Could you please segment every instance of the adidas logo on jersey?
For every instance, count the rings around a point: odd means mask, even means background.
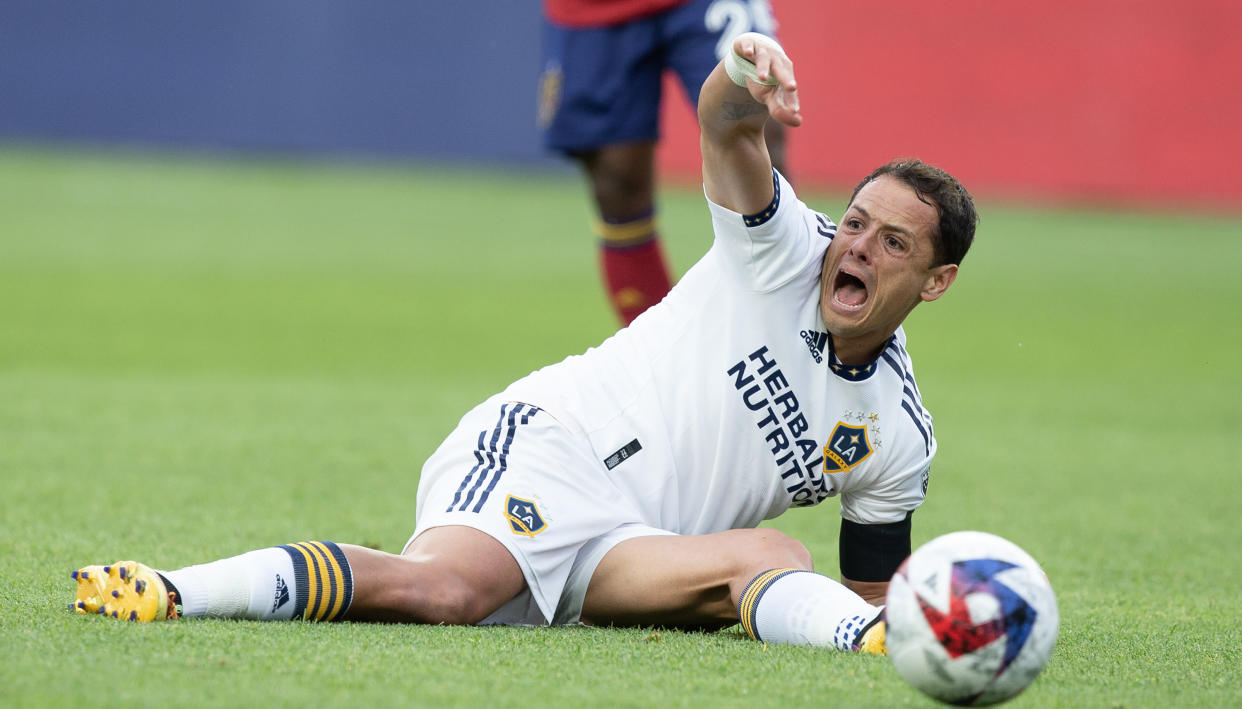
[[[280,575],[276,575],[276,586],[273,604],[271,611],[273,613],[278,609],[290,601],[290,594],[286,583]]]
[[[817,363],[822,363],[824,351],[828,341],[828,333],[810,330],[803,330],[800,334],[807,344],[809,350],[811,355]]]

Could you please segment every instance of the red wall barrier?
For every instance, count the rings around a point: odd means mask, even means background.
[[[790,133],[790,166],[797,182],[832,187],[850,187],[873,167],[895,156],[916,156],[949,169],[976,192],[1039,200],[1242,207],[1242,2],[1234,0],[1043,0],[1021,3],[998,0],[774,0],[780,36],[797,66],[805,124]],[[667,103],[660,163],[666,176],[698,180],[699,166],[696,123],[680,101]]]

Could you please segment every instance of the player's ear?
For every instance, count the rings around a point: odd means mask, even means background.
[[[930,269],[922,291],[920,297],[922,301],[929,302],[938,299],[951,285],[955,280],[958,270],[958,264],[945,264]]]

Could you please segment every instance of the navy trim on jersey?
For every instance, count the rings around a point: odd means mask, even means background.
[[[930,453],[931,441],[928,432],[924,429],[923,425],[920,421],[918,416],[911,407],[909,401],[903,399],[901,408],[905,409],[910,416],[915,426],[922,436],[925,442],[925,449],[929,455]]]
[[[934,439],[934,430],[933,419],[930,413],[922,404],[922,399],[920,391],[911,372],[907,369],[905,377],[910,386],[913,391],[911,395],[911,401],[918,410],[926,427],[927,435],[929,439]],[[897,342],[897,349],[903,356],[907,362],[910,360],[909,353]],[[930,454],[930,440],[928,442],[928,451]]]
[[[913,390],[913,394],[917,401],[921,404],[922,400],[921,393],[911,372],[907,370],[905,379],[910,385]],[[908,353],[898,342],[897,347],[898,351],[901,352],[906,361],[911,360]],[[930,414],[923,408],[924,417],[930,428],[931,419]]]
[[[843,364],[835,353],[835,346],[831,337],[828,337],[828,358],[830,369],[839,377],[848,381],[856,382],[868,379],[878,370],[879,357],[863,365],[852,366]],[[881,357],[889,358],[889,351],[897,340],[893,334],[885,345]]]
[[[780,199],[780,183],[778,173],[774,167],[772,171],[774,195],[772,200],[767,207],[751,215],[743,215],[744,224],[748,227],[756,227],[764,224],[771,220],[776,214]]]
[[[531,405],[520,403],[513,404],[507,403],[501,406],[500,415],[489,439],[487,428],[480,432],[474,453],[477,463],[464,478],[446,511],[465,511],[474,502],[473,512],[480,512],[483,506],[506,470],[508,454],[519,424],[525,425],[540,409]],[[490,482],[475,502],[475,497],[490,476]],[[463,500],[462,492],[467,492]]]
[[[930,455],[932,442],[934,434],[931,416],[924,407],[913,376],[903,364],[908,361],[908,355],[895,340],[893,349],[896,353],[896,357],[887,350],[883,353],[882,358],[893,370],[903,384],[903,392],[902,407],[907,413],[924,440],[926,453]]]
[[[922,404],[921,396],[918,395],[916,386],[912,391],[911,386],[903,386],[903,395],[906,397],[905,401],[909,402],[917,411],[910,411],[912,417],[917,414],[921,421],[921,426],[916,419],[916,424],[922,432],[926,428],[925,439],[930,439],[933,428],[931,415]],[[913,382],[907,376],[907,380],[913,385]],[[930,452],[930,441],[928,441],[928,447]]]
[[[905,376],[904,370],[896,361],[890,353],[886,351],[881,356],[884,361],[889,365],[900,379],[904,380]]]
[[[835,374],[841,378],[854,382],[866,380],[874,373],[877,368],[874,361],[866,365],[860,366],[852,366],[841,364],[839,360],[830,364],[830,367]]]
[[[817,227],[817,233],[831,240],[834,238],[837,231],[837,226],[825,215],[821,213],[816,213]]]

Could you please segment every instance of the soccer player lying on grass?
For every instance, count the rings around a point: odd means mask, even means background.
[[[422,468],[414,532],[400,555],[331,542],[293,544],[163,573],[131,561],[80,569],[76,611],[144,621],[184,616],[467,624],[590,624],[717,628],[740,622],[754,639],[884,652],[881,602],[891,575],[910,550],[910,514],[922,502],[936,445],[930,416],[921,403],[900,323],[919,302],[936,300],[952,285],[977,223],[971,198],[953,177],[914,159],[882,165],[858,185],[839,227],[798,200],[787,182],[772,169],[762,130],[769,117],[792,127],[802,123],[792,63],[773,41],[747,33],[705,82],[700,103],[704,184],[715,231],[714,245],[662,302],[596,348],[535,372],[471,410]],[[763,519],[841,496],[841,583],[814,572],[807,548],[776,530],[755,528]]]

